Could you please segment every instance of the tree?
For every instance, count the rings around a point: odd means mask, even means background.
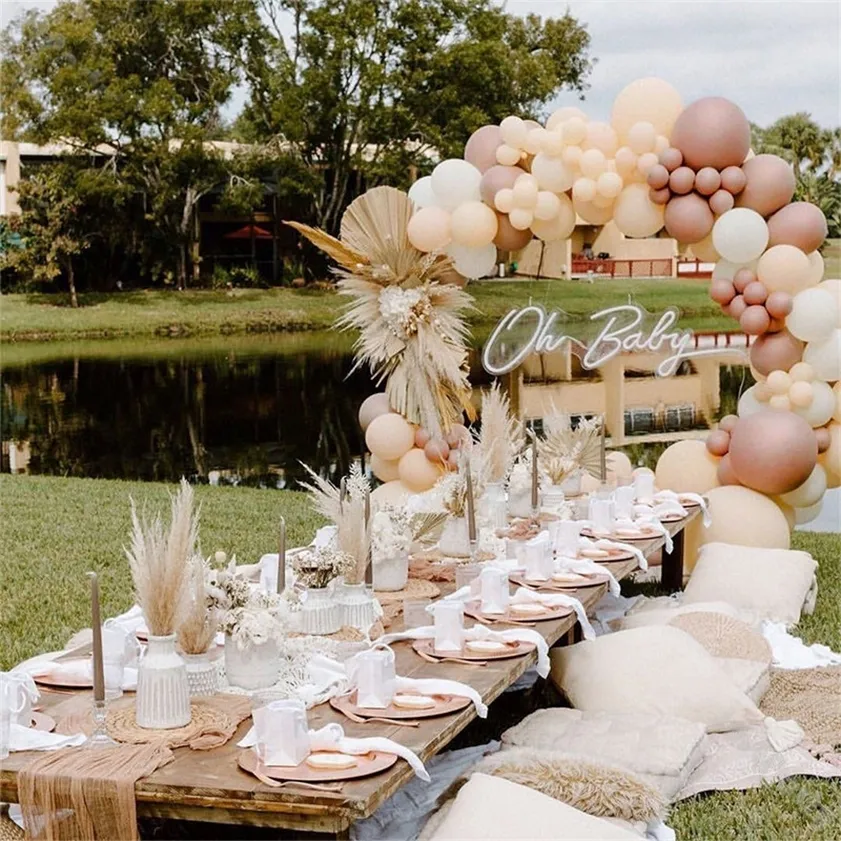
[[[557,19],[512,16],[490,0],[260,0],[266,25],[265,31],[244,41],[243,57],[250,96],[238,125],[244,139],[283,141],[313,170],[321,173],[321,186],[313,199],[312,216],[315,223],[334,232],[346,204],[366,187],[381,180],[406,186],[413,168],[427,169],[434,157],[460,155],[469,133],[486,123],[497,122],[509,114],[533,115],[564,87],[582,92],[592,65],[588,57],[589,34],[569,13]]]

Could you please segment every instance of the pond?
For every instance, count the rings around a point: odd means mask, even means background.
[[[364,441],[356,420],[359,403],[375,389],[366,371],[352,372],[352,339],[332,332],[264,336],[234,336],[205,339],[157,339],[6,345],[2,357],[2,471],[68,476],[173,481],[184,475],[192,481],[295,488],[304,475],[301,461],[335,479],[364,451]],[[628,370],[624,372],[621,441],[636,462],[652,459],[676,437],[699,436],[719,414],[734,410],[738,395],[747,385],[742,366],[716,362],[714,378],[687,362],[677,376],[664,381],[644,371]],[[559,373],[549,357],[531,360],[519,384],[519,402],[527,416],[548,400],[570,413],[591,414],[604,411],[607,389],[601,375],[581,370],[575,360]],[[473,353],[471,380],[477,388],[490,382]]]

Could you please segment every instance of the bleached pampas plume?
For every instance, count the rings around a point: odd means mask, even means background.
[[[184,616],[178,629],[178,641],[181,648],[186,654],[201,654],[207,651],[212,643],[218,626],[218,612],[208,592],[207,581],[208,566],[200,554],[195,554],[190,563],[187,603]]]
[[[143,612],[150,635],[163,636],[174,634],[184,614],[187,604],[190,562],[195,553],[198,534],[199,514],[194,509],[194,496],[192,487],[182,478],[177,494],[171,497],[171,519],[166,533],[160,514],[150,521],[143,514],[138,515],[135,501],[131,499],[132,530],[130,547],[124,550],[129,563],[137,601]]]
[[[481,429],[477,437],[478,450],[481,454],[482,470],[485,481],[489,483],[500,483],[506,479],[518,454],[522,451],[524,444],[523,426],[519,420],[512,416],[509,400],[497,381],[489,391],[484,392],[482,399],[481,422]]]

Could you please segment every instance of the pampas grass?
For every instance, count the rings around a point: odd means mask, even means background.
[[[131,546],[125,549],[134,585],[137,602],[142,609],[151,636],[167,636],[174,634],[187,607],[190,562],[194,555],[198,534],[199,515],[194,510],[193,488],[182,478],[178,493],[171,497],[171,520],[166,534],[160,514],[150,521],[144,514],[138,515],[135,502],[131,498],[131,517],[132,521]]]
[[[191,559],[187,593],[187,605],[183,619],[178,629],[178,642],[184,653],[195,655],[204,653],[211,647],[218,625],[218,617],[216,609],[209,599],[206,580],[207,566],[203,558],[197,554]]]
[[[572,427],[571,417],[553,408],[553,412],[543,418],[543,438],[538,440],[538,451],[542,469],[548,473],[553,482],[560,483],[571,471],[581,468],[595,478],[601,477],[601,420],[580,418],[576,428]]]
[[[512,416],[508,397],[496,381],[490,390],[485,392],[482,397],[481,428],[477,440],[482,462],[482,472],[487,483],[500,483],[506,479],[513,465],[515,459],[524,446],[523,426],[519,420]]]

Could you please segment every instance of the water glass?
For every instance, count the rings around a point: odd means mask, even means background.
[[[590,503],[589,518],[591,522],[592,528],[595,533],[610,534],[613,530],[614,525],[613,508],[613,500],[605,499],[591,498]]]
[[[407,598],[403,600],[403,610],[404,626],[408,629],[427,626],[431,624],[430,616],[427,610],[431,603],[430,598]]]
[[[387,648],[380,648],[360,652],[354,659],[355,673],[354,677],[357,689],[357,706],[375,709],[384,709],[388,707],[394,695],[396,678],[395,669],[394,652]]]
[[[589,517],[589,497],[585,496],[575,499],[574,516],[576,520],[587,520]]]
[[[455,569],[455,578],[456,588],[459,589],[471,585],[474,580],[479,576],[481,569],[479,564],[476,563],[458,564]]]
[[[460,652],[464,642],[464,608],[461,602],[453,600],[449,601],[444,600],[436,603],[434,607],[434,650],[444,652]]]
[[[554,543],[554,548],[558,555],[571,558],[576,558],[578,554],[580,537],[582,527],[580,522],[575,520],[565,520],[550,525],[556,525],[556,537]]]
[[[634,516],[634,502],[635,492],[633,486],[623,486],[616,489],[613,494],[615,510],[615,515],[617,519],[628,519],[633,520]]]
[[[481,609],[484,614],[504,614],[507,608],[510,598],[510,589],[508,579],[508,571],[493,567],[487,567],[480,573],[481,591]]]
[[[271,702],[253,711],[252,716],[256,733],[257,742],[256,746],[258,755],[264,764],[274,766],[294,767],[302,763],[310,753],[310,747],[306,709],[304,703],[297,699],[284,699]]]
[[[635,473],[634,482],[635,497],[637,501],[651,501],[655,493],[655,475],[652,470],[644,469],[640,469]]]

